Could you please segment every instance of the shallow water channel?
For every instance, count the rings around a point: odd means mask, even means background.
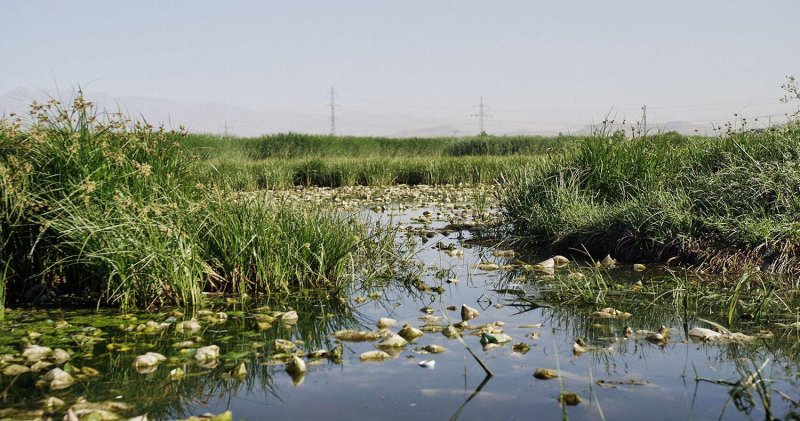
[[[565,415],[572,419],[723,419],[791,417],[799,398],[797,337],[785,334],[743,343],[705,343],[688,340],[682,314],[657,303],[621,309],[632,313],[629,319],[589,317],[591,311],[518,298],[536,296],[536,278],[502,265],[519,261],[519,256],[495,257],[495,248],[471,241],[472,219],[487,212],[464,209],[470,198],[452,197],[444,201],[416,201],[409,196],[409,207],[398,210],[396,201],[366,212],[374,219],[412,227],[419,236],[402,229],[400,241],[409,236],[417,237],[415,259],[425,265],[420,280],[431,289],[407,287],[394,282],[354,291],[351,300],[323,302],[289,302],[258,308],[269,303],[220,302],[209,312],[194,314],[201,326],[199,331],[178,333],[175,324],[192,316],[168,309],[155,313],[122,314],[112,311],[11,309],[0,327],[3,368],[19,360],[19,351],[33,343],[63,349],[71,355],[68,361],[49,365],[39,371],[2,376],[1,419],[62,418],[69,407],[102,414],[129,417],[148,414],[149,419],[172,419],[231,410],[235,419],[558,419]],[[489,377],[461,342],[431,330],[404,347],[389,352],[392,357],[383,361],[360,361],[361,353],[376,350],[376,341],[342,342],[342,358],[304,358],[306,373],[288,374],[284,358],[277,358],[276,339],[295,340],[300,351],[332,350],[340,344],[333,333],[340,330],[377,331],[376,320],[387,317],[398,321],[390,330],[395,333],[406,324],[419,328],[460,322],[462,303],[481,313],[468,324],[475,327],[500,321],[488,328],[512,337],[510,342],[484,347],[471,327],[463,331],[463,341],[494,375]],[[74,383],[57,391],[36,382],[56,365],[73,374]],[[258,314],[295,309],[300,317],[296,323],[259,324]],[[625,338],[624,329],[656,331],[662,323],[670,328],[667,342],[652,343],[643,332]],[[162,353],[168,360],[145,370],[133,367],[134,358],[147,352]],[[220,358],[202,364],[192,357],[196,348],[210,345],[220,347]],[[532,374],[538,367],[560,371],[560,377],[543,381]],[[574,392],[581,400],[577,405],[562,406],[558,399],[562,392]],[[573,346],[577,337],[584,338],[587,351],[575,354]],[[446,351],[434,355],[421,350],[427,345],[442,345]],[[452,230],[440,230],[452,222],[454,213],[466,218]],[[502,267],[498,270],[481,270],[476,265],[489,262]],[[52,396],[64,402],[63,406],[51,400],[49,409],[41,402]],[[434,367],[420,367],[422,361],[435,360]],[[448,244],[463,252],[441,250]]]

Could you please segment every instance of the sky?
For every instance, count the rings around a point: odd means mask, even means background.
[[[166,98],[194,102],[220,102],[259,111],[285,110],[326,116],[329,88],[335,86],[339,113],[358,112],[418,118],[477,127],[477,118],[470,117],[481,96],[490,107],[487,129],[503,130],[515,124],[547,130],[567,129],[602,120],[607,114],[638,121],[642,105],[647,105],[649,122],[686,121],[730,121],[735,114],[764,119],[794,110],[779,102],[786,75],[800,75],[798,1],[707,0],[644,2],[608,0],[540,1],[328,0],[306,1],[2,1],[0,5],[0,95],[19,87],[42,89],[81,87],[113,95]]]

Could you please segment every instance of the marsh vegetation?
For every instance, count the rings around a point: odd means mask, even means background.
[[[0,418],[23,419],[74,417],[81,419],[146,416],[152,419],[176,419],[209,412],[235,418],[369,418],[378,411],[390,418],[518,417],[535,411],[543,417],[622,418],[648,407],[652,418],[765,418],[798,416],[798,286],[795,278],[800,204],[800,127],[795,123],[760,131],[739,127],[717,137],[687,137],[672,133],[548,138],[396,139],[282,135],[245,139],[190,135],[99,112],[79,97],[72,104],[35,104],[29,117],[0,121],[0,279],[8,311],[0,326]]]

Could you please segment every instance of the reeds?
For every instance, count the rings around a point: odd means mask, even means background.
[[[688,263],[703,264],[713,270],[741,270],[754,265],[775,272],[796,272],[800,237],[800,153],[800,123],[794,123],[759,131],[743,129],[717,137],[685,137],[672,134],[644,136],[629,140],[619,136],[585,138],[566,154],[553,157],[542,165],[512,175],[503,203],[507,215],[517,229],[518,238],[524,242],[561,250],[586,248],[593,255],[611,254],[626,260],[664,260],[678,256]]]
[[[536,136],[514,136],[403,138],[336,136],[303,134],[297,133],[282,133],[258,137],[238,138],[208,134],[192,134],[187,136],[185,142],[188,149],[203,158],[219,158],[260,160],[267,159],[325,158],[366,157],[398,158],[405,157],[478,156],[535,155],[544,154],[551,150],[560,150],[576,139],[569,136],[548,137]]]
[[[455,184],[473,185],[478,184],[490,184],[540,160],[538,157],[516,156],[500,157],[486,156],[482,157],[455,157],[351,158],[318,158],[283,160],[272,159],[256,161],[219,159],[197,162],[197,174],[207,183],[226,186],[239,191],[250,191],[287,188],[294,186],[309,186],[334,187],[364,185],[369,186],[385,186],[399,184],[415,185],[422,184],[432,185]]]
[[[331,210],[314,209],[269,202],[259,197],[243,198],[223,185],[205,185],[195,172],[195,166],[181,145],[186,133],[155,128],[143,121],[137,122],[118,114],[100,114],[78,94],[69,107],[52,100],[49,104],[34,104],[29,119],[4,120],[0,124],[0,228],[0,261],[3,265],[5,281],[16,298],[29,301],[48,300],[66,294],[76,294],[94,301],[127,307],[169,304],[194,305],[203,301],[203,292],[218,291],[245,294],[267,294],[316,289],[326,295],[354,277],[346,276],[379,242],[392,243],[389,237],[370,236],[365,226]]]

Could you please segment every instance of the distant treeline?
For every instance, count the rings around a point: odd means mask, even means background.
[[[532,136],[507,136],[407,138],[364,137],[317,135],[293,133],[285,133],[246,138],[240,138],[206,134],[191,134],[186,139],[186,146],[204,159],[224,157],[229,158],[236,156],[253,160],[330,157],[409,157],[440,156],[444,157],[465,156],[539,155],[555,149],[561,149],[565,146],[574,142],[579,137],[559,135],[554,137]]]

